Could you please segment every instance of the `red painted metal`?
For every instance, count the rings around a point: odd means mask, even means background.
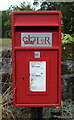
[[[60,106],[61,104],[61,13],[58,11],[14,11],[12,14],[12,80],[13,98],[13,105],[17,107],[43,107]],[[46,88],[47,88],[46,92],[30,92],[29,87],[29,65],[29,61],[46,61]],[[47,33],[51,32],[52,34],[52,47],[22,47],[21,44],[21,33],[23,32],[28,33],[39,33],[37,32]],[[41,55],[41,57],[39,58],[34,58],[34,53],[35,51],[39,51]]]

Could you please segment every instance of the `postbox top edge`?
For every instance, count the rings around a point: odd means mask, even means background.
[[[61,13],[61,11],[13,11],[12,13],[13,15],[20,14],[44,14],[42,15],[47,14],[56,14],[60,15]]]

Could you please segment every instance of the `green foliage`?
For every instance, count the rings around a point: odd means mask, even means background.
[[[42,2],[39,10],[57,10],[61,11],[62,15],[62,23],[63,23],[62,27],[63,33],[72,34],[74,33],[74,2],[49,2],[43,1],[45,2]],[[37,4],[37,3],[36,2],[36,4]]]
[[[29,3],[27,6],[25,2],[22,2],[19,6],[17,5],[13,6],[12,4],[7,11],[11,13],[13,11],[20,11],[29,10],[33,10],[30,5]]]
[[[8,11],[2,11],[2,37],[6,37],[7,38],[11,36],[11,15],[8,15],[10,14],[6,12]]]
[[[67,34],[62,34],[62,58],[63,62],[65,60],[73,60],[74,58],[74,54],[73,50],[74,44],[74,34],[71,35]]]
[[[0,10],[0,38],[2,38],[2,12]]]
[[[74,43],[74,34],[70,35],[71,34],[62,34],[62,42],[63,44]]]

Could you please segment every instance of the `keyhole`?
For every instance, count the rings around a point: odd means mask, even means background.
[[[22,77],[22,80],[24,80],[24,77]]]

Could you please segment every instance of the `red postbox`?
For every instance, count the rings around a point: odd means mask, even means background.
[[[12,74],[13,102],[14,106],[19,107],[43,107],[56,106],[60,106],[61,102],[61,13],[58,11],[16,11],[12,13]]]

